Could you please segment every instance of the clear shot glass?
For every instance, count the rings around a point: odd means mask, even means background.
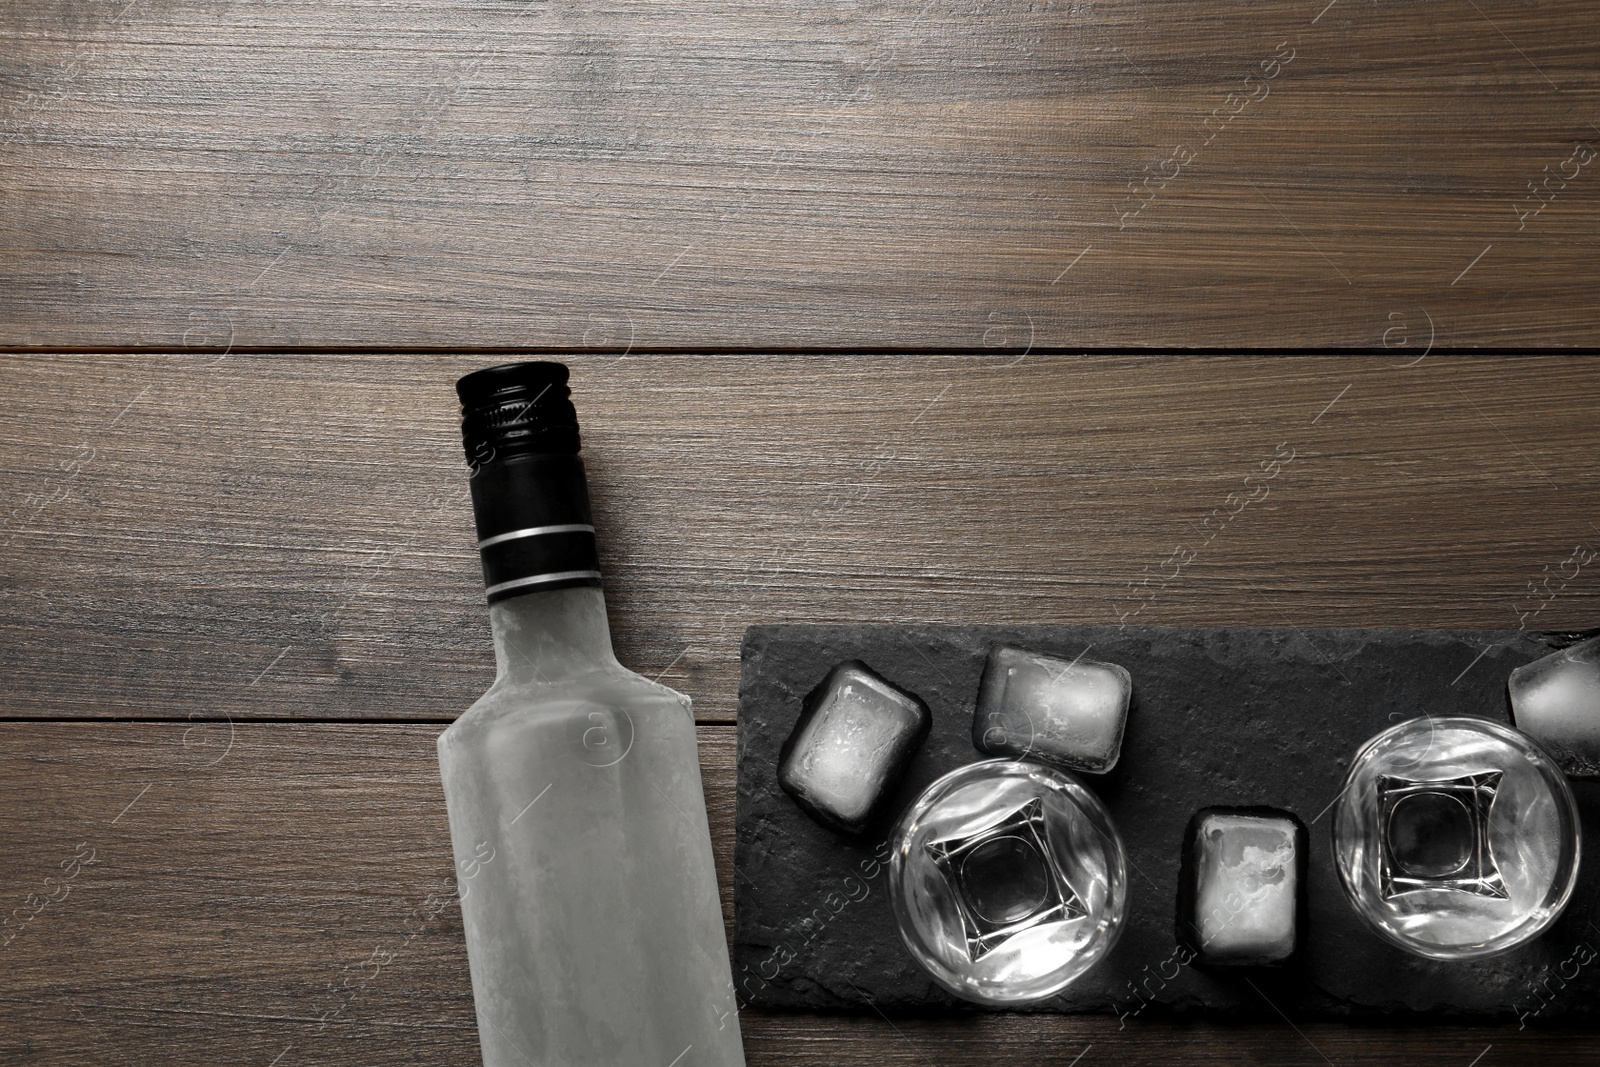
[[[1333,810],[1333,845],[1341,884],[1354,909],[1383,937],[1415,955],[1442,960],[1463,960],[1498,954],[1534,938],[1554,922],[1568,902],[1576,880],[1580,851],[1579,819],[1573,796],[1561,770],[1529,737],[1505,725],[1477,718],[1419,718],[1405,721],[1374,736],[1358,752]]]
[[[961,998],[988,1005],[1011,1005],[1044,999],[1059,992],[1111,951],[1122,929],[1128,897],[1124,848],[1105,806],[1071,774],[1031,762],[998,759],[969,764],[933,782],[902,816],[891,837],[890,894],[899,930],[910,952],[940,984]]]

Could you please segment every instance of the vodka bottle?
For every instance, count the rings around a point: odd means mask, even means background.
[[[489,368],[457,383],[497,664],[496,682],[438,741],[484,1065],[491,1067],[743,1067],[743,1059],[689,698],[621,667],[612,651],[574,413],[561,364],[533,363]]]

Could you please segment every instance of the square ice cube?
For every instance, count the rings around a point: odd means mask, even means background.
[[[999,645],[989,654],[980,687],[973,727],[974,745],[990,755],[1041,759],[1067,769],[1093,773],[1109,772],[1118,760],[1132,690],[1131,677],[1122,666],[1085,659],[1068,660]]]
[[[1536,740],[1569,776],[1590,778],[1600,776],[1600,637],[1591,638],[1513,670],[1508,685],[1514,726]]]
[[[1191,819],[1186,837],[1178,919],[1179,939],[1194,951],[1199,963],[1257,965],[1282,963],[1294,955],[1298,942],[1298,916],[1306,859],[1306,831],[1297,818],[1285,812],[1253,808],[1204,808]]]
[[[848,833],[860,833],[873,822],[931,727],[931,715],[923,700],[883,679],[858,660],[841,663],[806,697],[797,724],[781,750],[778,781],[802,808],[823,824]]]

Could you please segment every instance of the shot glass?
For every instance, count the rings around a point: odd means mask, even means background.
[[[1029,761],[998,759],[969,764],[933,782],[901,817],[891,837],[890,894],[899,930],[909,951],[939,984],[962,998],[987,1005],[1013,1005],[1047,998],[1059,992],[1111,951],[1122,929],[1128,897],[1124,847],[1103,804],[1072,774]]]
[[[1579,818],[1572,793],[1561,770],[1533,740],[1511,727],[1483,719],[1418,717],[1374,735],[1357,754],[1333,810],[1332,832],[1336,865],[1344,891],[1356,911],[1383,937],[1415,955],[1442,960],[1464,960],[1502,953],[1535,937],[1557,919],[1570,898],[1577,876],[1580,851]]]

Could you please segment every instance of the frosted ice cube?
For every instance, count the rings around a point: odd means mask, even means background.
[[[1068,660],[999,645],[989,655],[980,687],[973,727],[974,745],[990,755],[1040,759],[1073,770],[1099,774],[1112,770],[1118,759],[1132,689],[1131,676],[1122,666],[1085,659]]]
[[[780,754],[778,782],[802,807],[823,824],[850,833],[859,833],[872,823],[931,727],[931,714],[921,699],[883,679],[859,660],[839,664],[805,699],[799,720]]]
[[[1284,962],[1295,953],[1298,937],[1298,903],[1306,854],[1304,829],[1292,815],[1262,809],[1213,808],[1200,811],[1190,823],[1184,867],[1185,891],[1181,899],[1180,934],[1203,963],[1258,965]]]
[[[1600,777],[1600,637],[1592,638],[1513,670],[1508,685],[1514,726],[1535,739],[1568,774],[1577,777]]]

